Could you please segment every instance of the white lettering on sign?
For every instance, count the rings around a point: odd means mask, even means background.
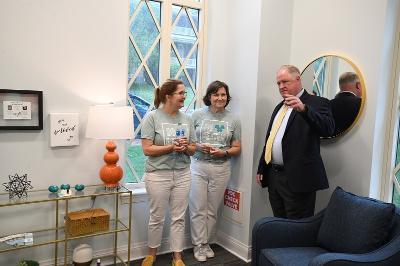
[[[241,210],[240,209],[240,192],[235,191],[227,188],[225,191],[224,198],[224,205],[237,211]]]

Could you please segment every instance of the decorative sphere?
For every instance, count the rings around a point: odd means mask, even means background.
[[[81,191],[86,187],[82,184],[77,184],[76,183],[75,188],[77,191]]]
[[[86,244],[79,244],[73,251],[73,260],[75,266],[75,264],[84,265],[89,265],[93,258],[93,250],[90,245]]]
[[[54,185],[52,185],[48,187],[48,190],[53,193],[57,192],[59,190],[58,186]]]
[[[70,189],[70,185],[68,184],[63,184],[59,187],[64,190]]]

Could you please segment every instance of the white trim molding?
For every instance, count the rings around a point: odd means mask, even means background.
[[[219,245],[229,252],[241,259],[247,263],[251,261],[251,253],[252,249],[251,246],[242,243],[236,239],[221,231],[217,231],[217,244]]]

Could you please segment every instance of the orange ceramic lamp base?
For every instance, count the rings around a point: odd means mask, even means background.
[[[119,181],[122,179],[123,175],[123,171],[121,167],[116,164],[117,163],[119,159],[119,155],[115,152],[116,146],[116,144],[112,141],[108,141],[106,145],[106,149],[109,151],[104,155],[104,160],[106,164],[100,170],[100,177],[106,187],[110,188],[114,188],[119,186]]]

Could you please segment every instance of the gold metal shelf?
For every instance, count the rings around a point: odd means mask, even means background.
[[[59,197],[54,193],[50,193],[46,190],[42,190],[28,191],[28,197],[20,199],[8,199],[9,193],[0,193],[0,207],[9,207],[27,204],[38,204],[46,202],[54,202],[55,206],[55,227],[36,230],[27,230],[33,234],[33,244],[20,246],[11,246],[5,243],[0,243],[0,254],[6,252],[10,252],[23,249],[47,245],[54,245],[55,249],[54,260],[55,265],[59,264],[58,252],[59,244],[64,244],[64,265],[67,265],[67,243],[72,240],[111,234],[114,236],[114,252],[113,256],[115,264],[117,259],[124,265],[128,265],[130,260],[131,225],[132,205],[132,192],[126,188],[122,186],[117,190],[113,191],[107,190],[101,185],[92,185],[86,187],[84,191],[79,192],[71,189],[72,195],[67,197]],[[110,220],[109,230],[72,237],[68,236],[65,232],[65,227],[61,226],[60,215],[60,209],[64,209],[64,216],[69,212],[69,206],[73,205],[73,201],[77,199],[92,198],[97,196],[101,197],[108,196],[114,197],[115,204],[114,209],[114,219]],[[117,249],[118,233],[128,232],[128,240],[127,263],[117,254]],[[129,209],[128,224],[123,223],[119,218],[119,209],[121,204],[118,198],[123,195],[129,195]],[[64,207],[60,208],[60,202],[65,202]]]

